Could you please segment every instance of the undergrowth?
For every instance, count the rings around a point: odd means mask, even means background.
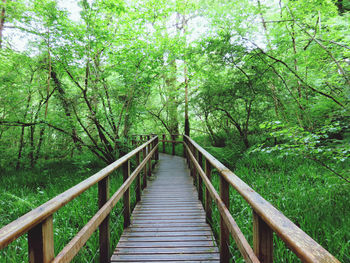
[[[223,163],[252,188],[279,210],[318,243],[342,262],[350,262],[350,211],[348,207],[350,200],[350,185],[314,162],[305,158],[293,156],[286,156],[280,159],[277,155],[262,153],[230,153],[230,148],[222,148],[207,146],[206,150]],[[246,238],[251,246],[253,245],[252,218],[252,210],[246,201],[231,187],[230,192],[230,211]],[[289,250],[281,239],[274,232],[274,258],[276,262],[301,262],[293,252]],[[216,207],[213,203],[213,220],[212,224],[215,236],[219,237],[220,216]],[[232,262],[244,262],[232,238],[230,243],[232,256]],[[212,182],[217,191],[219,191],[219,178],[214,168]],[[240,156],[237,160],[229,156]]]
[[[38,169],[18,171],[7,171],[0,176],[0,228],[73,186],[87,178],[105,166],[103,163],[85,161],[72,162],[64,161],[48,163],[45,165],[45,169]],[[56,254],[64,248],[64,247],[92,217],[98,210],[98,204],[97,185],[95,185],[60,209],[55,213],[53,218],[54,226],[54,245]],[[27,233],[13,242],[6,248],[0,251],[0,262],[11,263],[28,262],[28,256]],[[72,262],[99,262],[98,245],[98,231],[95,231],[83,248],[81,249]],[[123,206],[121,200],[112,211],[110,216],[111,238],[111,252],[116,245],[123,230]],[[110,196],[121,186],[123,181],[121,171],[116,171],[110,175]],[[130,190],[131,196],[131,207],[135,206],[135,183],[133,183]]]

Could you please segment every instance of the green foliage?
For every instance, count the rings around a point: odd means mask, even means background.
[[[328,212],[316,212],[314,207],[304,220],[302,211],[308,209],[305,204],[311,200],[304,193],[308,192],[316,200],[316,192],[322,193],[320,201],[326,210],[344,209],[343,204],[348,201],[344,179],[348,180],[350,153],[349,105],[350,97],[349,57],[350,53],[349,12],[347,1],[320,0],[300,1],[285,0],[276,4],[270,1],[164,1],[82,0],[77,2],[78,13],[71,13],[70,7],[63,7],[60,0],[18,0],[14,1],[0,1],[0,9],[5,12],[0,59],[0,179],[4,186],[0,199],[5,210],[14,213],[3,213],[5,220],[12,220],[29,209],[38,205],[37,199],[47,200],[62,189],[51,185],[76,183],[96,167],[113,161],[131,150],[130,134],[169,133],[182,133],[185,111],[189,117],[192,136],[218,159],[245,178],[248,182],[324,244],[341,259],[348,260],[349,238],[341,235],[348,222],[341,221],[338,226],[341,232],[331,227],[329,231],[322,228],[334,223]],[[66,225],[67,233],[59,232],[54,235],[73,236],[80,221],[87,221],[78,214],[65,223],[69,210],[62,210],[59,224]],[[244,202],[231,192],[237,203],[230,211],[245,225],[251,223]],[[79,168],[73,180],[65,173],[51,175],[51,165],[56,166],[58,161],[70,171]],[[281,241],[277,241],[276,257],[287,262],[295,261],[295,257],[283,252]],[[26,249],[24,240],[20,239],[9,253],[24,255]],[[94,256],[89,244],[78,259]],[[183,155],[182,145],[176,144],[176,155]],[[299,169],[285,165],[285,161],[298,163]],[[249,227],[243,225],[243,229],[251,241]],[[79,210],[79,201],[72,204],[72,209]],[[325,221],[317,222],[315,216],[324,216]],[[271,194],[265,189],[271,189],[282,194]],[[26,46],[20,47],[20,38],[26,41]],[[17,190],[7,189],[7,185],[16,186]],[[166,152],[171,153],[171,146],[167,145]],[[57,246],[62,247],[64,242],[59,240]],[[92,213],[94,207],[86,207]],[[290,171],[297,173],[295,179]],[[89,197],[81,202],[90,202]],[[235,251],[234,258],[240,261]]]

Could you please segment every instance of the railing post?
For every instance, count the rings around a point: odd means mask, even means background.
[[[162,148],[163,146],[163,153],[165,153],[165,144],[166,136],[164,133],[162,136],[163,143]]]
[[[201,177],[199,172],[197,172],[198,180],[198,197],[201,202],[202,204],[203,202],[203,190],[202,181],[202,177]],[[197,158],[199,164],[202,169],[203,165],[202,153],[200,152],[196,149],[197,156],[198,160]]]
[[[186,146],[185,148],[186,138],[184,134],[183,136],[183,157],[187,159],[186,156]]]
[[[136,180],[136,202],[139,202],[141,199],[141,173],[139,173]],[[139,165],[141,161],[140,160],[140,152],[137,152],[136,157],[136,166],[140,166]]]
[[[99,235],[100,257],[100,261],[101,263],[105,262],[109,262],[110,258],[110,252],[109,254],[110,244],[110,230],[109,225],[110,219],[109,214],[103,221],[99,227]],[[98,205],[99,209],[108,201],[109,197],[109,176],[108,176],[102,180],[98,183]]]
[[[221,215],[220,218],[220,262],[223,263],[228,263],[230,258],[229,253],[229,231]],[[220,197],[224,203],[227,208],[228,210],[229,208],[229,185],[225,179],[220,174]]]
[[[155,141],[155,147],[157,147],[155,154],[156,158],[155,158],[157,162],[159,159],[159,139],[158,135],[156,135],[157,137]]]
[[[148,171],[147,175],[150,176],[151,176],[152,166],[152,158],[149,158],[148,163]],[[151,151],[151,144],[148,144],[147,147],[147,156]],[[149,134],[148,136],[148,142],[149,140]]]
[[[147,162],[144,166],[143,171],[143,182],[142,189],[146,188],[147,186]],[[146,147],[144,147],[142,153],[143,151],[143,161],[146,157]]]
[[[124,209],[124,228],[127,228],[130,224],[130,191],[128,188],[123,195]],[[123,164],[123,182],[124,182],[129,178],[130,174],[130,160],[129,160]]]
[[[273,261],[273,232],[269,226],[265,223],[257,213],[253,210],[253,244],[254,252],[260,261],[262,263],[272,263]]]
[[[30,263],[47,263],[51,262],[54,257],[54,249],[53,226],[53,216],[51,215],[28,232],[28,238],[29,260]]]
[[[175,135],[171,135],[172,143],[172,155],[175,155],[175,141],[174,143],[175,139]]]
[[[205,200],[206,204],[205,203],[206,217],[206,221],[207,223],[211,223],[212,222],[212,218],[211,201],[212,203],[211,198],[208,188],[206,188],[205,196]],[[205,170],[206,176],[211,182],[211,166],[210,162],[206,159],[205,160]]]
[[[194,184],[197,185],[197,173],[196,168],[193,162],[191,169],[192,167],[191,173],[193,177],[194,181]],[[194,147],[191,143],[190,150],[191,148],[191,153],[192,153],[195,159],[197,159],[196,153],[194,149]]]

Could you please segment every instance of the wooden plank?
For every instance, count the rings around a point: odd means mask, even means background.
[[[161,237],[156,236],[152,237],[127,237],[122,235],[120,239],[120,241],[127,241],[146,242],[154,241],[158,242],[179,241],[208,241],[212,240],[213,237],[211,236],[177,236]]]
[[[207,261],[218,260],[219,258],[217,254],[218,253],[196,254],[184,254],[178,253],[180,254],[153,254],[151,255],[147,254],[137,255],[139,254],[129,255],[117,254],[112,256],[111,261],[112,262],[146,262],[158,260],[165,261],[173,260],[180,261],[186,260],[193,261],[191,260],[197,261],[199,260],[203,262],[203,261]]]
[[[191,216],[196,215],[196,216],[200,215],[201,216],[205,216],[205,215],[204,211],[198,211],[188,210],[184,210],[179,212],[174,210],[172,211],[153,211],[148,211],[140,210],[142,211],[137,211],[133,213],[133,217],[151,216],[155,217],[160,216],[168,216],[166,217],[173,216]]]
[[[131,232],[178,232],[183,231],[181,232],[194,231],[211,231],[211,229],[210,227],[206,225],[202,226],[182,226],[178,227],[174,226],[162,227],[136,227],[135,224],[132,228],[124,230],[124,233]]]
[[[161,242],[155,241],[142,242],[130,241],[119,241],[117,248],[119,247],[142,248],[148,248],[161,247],[165,248],[184,247],[199,247],[197,246],[204,247],[211,247],[215,246],[217,248],[215,241],[211,240],[210,241],[204,240],[206,241],[200,240],[195,240],[189,241],[183,240],[185,241],[165,241]]]
[[[155,222],[148,223],[144,223],[140,222],[142,223],[137,223],[133,224],[133,227],[170,227],[168,226],[175,227],[188,227],[203,226],[207,226],[209,225],[203,222],[171,222],[171,224],[167,223],[153,223]]]
[[[146,232],[140,231],[124,232],[123,235],[125,237],[176,237],[181,236],[181,237],[185,235],[188,236],[212,236],[212,234],[211,230],[190,231],[185,231],[179,230],[181,231],[161,232]]]
[[[197,246],[193,246],[191,247],[158,247],[148,248],[140,247],[142,248],[136,247],[131,247],[133,248],[127,247],[125,248],[121,247],[117,247],[115,251],[114,250],[114,254],[156,254],[154,253],[161,254],[182,254],[189,253],[193,254],[208,253],[218,253],[218,248],[214,246],[209,247]]]

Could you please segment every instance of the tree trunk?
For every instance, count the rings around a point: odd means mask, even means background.
[[[70,106],[69,102],[66,97],[65,92],[59,79],[58,78],[56,73],[52,67],[51,72],[51,78],[53,79],[55,86],[59,93],[59,98],[63,107],[65,114],[67,118],[72,131],[72,135],[71,137],[73,141],[74,144],[78,150],[81,150],[81,146],[78,142],[76,130],[75,126],[71,118],[72,114],[72,110]]]
[[[36,153],[34,157],[34,162],[33,160],[32,168],[34,167],[36,163],[39,158],[40,153],[43,140],[44,137],[45,127],[42,127],[40,130],[39,137],[39,141],[36,149]]]
[[[185,135],[190,136],[190,126],[188,114],[188,83],[187,70],[186,63],[184,68],[185,86],[185,124],[184,122]]]
[[[171,75],[166,78],[166,83],[168,95],[167,108],[168,113],[169,125],[168,125],[171,132],[169,133],[173,134],[177,134],[179,133],[178,120],[178,116],[177,108],[178,106],[176,96],[177,96],[176,77],[176,65],[175,60],[173,60],[170,65],[171,69],[169,74]]]
[[[24,146],[24,136],[25,128],[26,127],[22,126],[21,131],[21,133],[19,145],[18,155],[16,167],[16,170],[19,170],[20,168],[20,163],[22,155],[22,151]],[[25,110],[24,117],[24,122],[26,119],[27,115],[31,99],[31,93],[29,93]]]

